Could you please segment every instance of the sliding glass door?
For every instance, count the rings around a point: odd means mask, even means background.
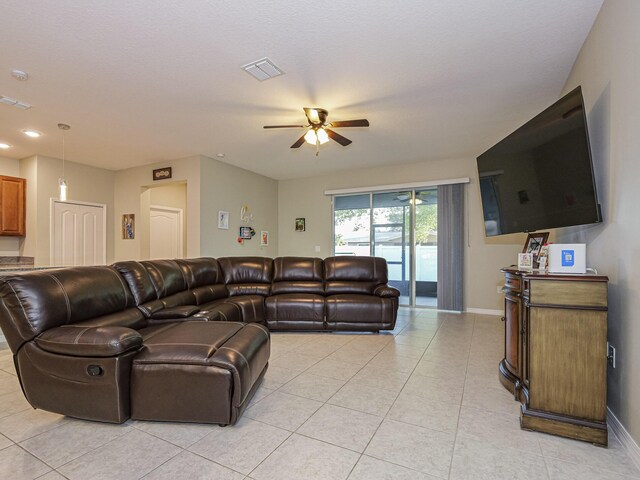
[[[437,189],[431,189],[368,193],[353,195],[335,196],[333,200],[334,214],[334,255],[352,255],[384,257],[387,261],[389,274],[389,284],[401,290],[400,305],[436,306],[437,290]]]

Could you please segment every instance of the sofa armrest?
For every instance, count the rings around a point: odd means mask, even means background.
[[[386,285],[378,285],[374,290],[373,294],[380,297],[387,298],[399,298],[400,294],[399,290],[393,287]]]
[[[87,327],[68,325],[51,329],[44,332],[35,339],[36,344],[47,352],[73,356],[94,357],[109,357],[116,356],[141,347],[143,342],[142,336],[137,331],[130,328],[117,326]]]
[[[201,311],[197,306],[189,305],[186,306],[182,306],[167,308],[157,311],[152,314],[150,318],[153,320],[184,319],[190,317]]]

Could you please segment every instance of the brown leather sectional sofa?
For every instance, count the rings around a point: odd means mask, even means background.
[[[267,369],[270,351],[270,330],[378,330],[395,328],[399,292],[387,285],[387,267],[384,259],[367,257],[299,258],[228,257],[117,263],[110,267],[77,267],[0,277],[0,325],[12,351],[24,394],[32,406],[78,418],[120,423],[132,419],[234,424],[251,399]]]

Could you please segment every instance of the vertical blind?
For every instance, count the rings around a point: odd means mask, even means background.
[[[463,269],[464,239],[464,184],[438,185],[438,246],[437,279],[437,308],[442,310],[463,311]]]

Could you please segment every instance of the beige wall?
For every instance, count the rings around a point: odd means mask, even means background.
[[[148,257],[148,239],[144,236],[148,229],[148,216],[140,215],[153,201],[153,187],[174,182],[186,183],[187,196],[185,212],[185,221],[187,236],[187,257],[207,256],[248,255],[276,256],[277,251],[278,181],[204,156],[195,156],[187,158],[123,170],[116,172],[115,193],[116,236],[115,243],[115,260],[143,259]],[[247,204],[255,219],[248,224],[256,230],[256,236],[242,245],[236,242],[240,225],[240,209]],[[122,240],[119,227],[123,213],[136,213],[136,238],[132,240]],[[164,181],[152,182],[151,177],[153,168],[172,166],[173,179]],[[217,214],[219,210],[229,211],[230,215],[230,230],[217,229]],[[269,230],[271,237],[269,247],[260,247],[260,230]]]
[[[608,405],[636,441],[640,443],[640,405],[637,400],[640,396],[640,323],[637,318],[640,307],[640,272],[638,259],[640,255],[640,222],[638,216],[640,165],[638,154],[640,150],[640,64],[637,60],[640,56],[640,30],[637,23],[640,18],[640,2],[633,0],[606,0],[600,13],[584,45],[564,88],[565,93],[579,85],[583,87],[598,192],[603,209],[604,222],[600,225],[558,231],[558,241],[587,242],[587,262],[601,273],[609,276],[609,340],[617,349],[617,369],[609,368]]]
[[[467,212],[464,281],[464,305],[466,309],[502,310],[503,299],[497,292],[497,286],[504,283],[499,268],[517,263],[517,253],[522,249],[526,236],[522,234],[490,238],[485,238],[482,217],[475,158],[427,161],[409,165],[381,167],[353,170],[325,176],[280,181],[278,206],[279,232],[279,255],[297,255],[326,257],[332,255],[332,237],[331,197],[323,195],[324,190],[331,189],[360,187],[470,177],[472,182],[466,187]],[[306,217],[306,232],[297,232],[293,229],[296,217]],[[316,253],[315,246],[321,247]]]
[[[35,264],[43,266],[50,265],[50,198],[58,198],[58,180],[62,173],[62,160],[40,155],[21,160],[21,176],[27,178],[28,189],[27,196],[27,235],[23,243],[21,251],[22,255],[35,257]],[[68,193],[68,200],[103,204],[107,205],[107,241],[106,245],[107,263],[112,262],[114,253],[112,212],[114,205],[113,198],[114,178],[116,174],[112,171],[67,161],[65,167],[65,177],[69,186]]]
[[[201,255],[213,257],[251,255],[277,257],[278,247],[278,181],[210,158],[202,157],[201,184],[202,199],[201,234]],[[250,240],[245,240],[243,245],[238,244],[239,226],[253,227],[257,234]],[[220,210],[229,212],[229,230],[217,229],[217,214]],[[240,222],[240,210],[245,204],[255,219],[247,224]],[[263,229],[270,232],[269,247],[260,247],[260,233]]]
[[[200,257],[200,170],[201,156],[194,156],[186,158],[168,161],[122,170],[115,172],[114,224],[115,260],[135,260],[148,258],[148,207],[151,202],[151,193],[148,188],[170,185],[176,182],[185,183],[187,194],[185,215],[186,237],[186,257]],[[136,214],[136,231],[135,238],[131,240],[122,240],[121,229],[121,222],[122,214]],[[152,181],[152,170],[165,167],[172,167],[172,179],[156,181]],[[141,215],[144,210],[147,215]]]
[[[0,237],[0,256],[6,255],[7,256],[14,256],[19,255],[20,249],[21,239],[14,237]],[[18,160],[0,157],[0,175],[19,177],[20,175],[20,166]]]

